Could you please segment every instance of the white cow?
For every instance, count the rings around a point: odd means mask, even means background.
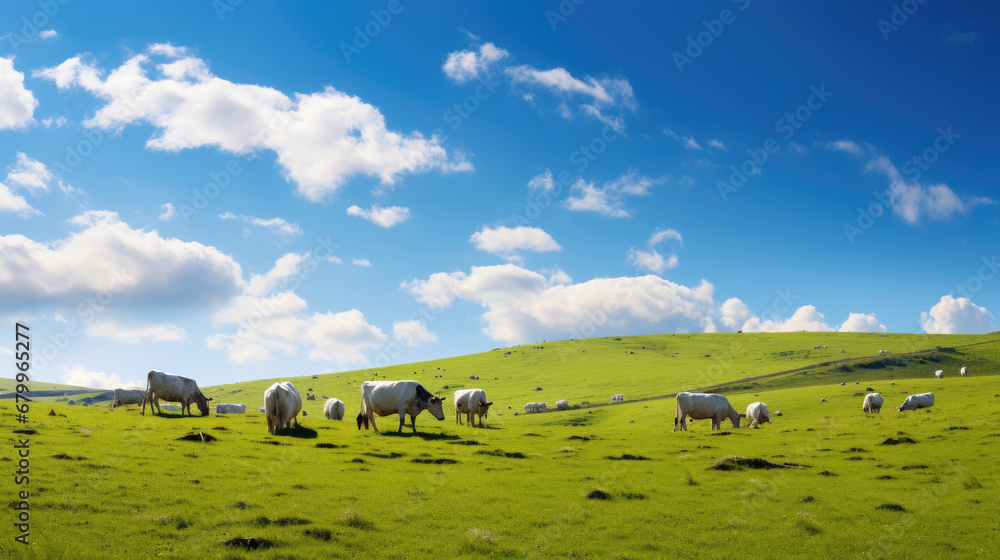
[[[878,353],[879,356],[884,356],[889,354],[889,351],[885,350],[879,350]]]
[[[534,403],[527,403],[524,407],[525,412],[533,413],[534,412],[540,412],[547,411],[547,402],[536,402]]]
[[[624,395],[622,394],[617,394],[612,396],[611,400],[616,403],[620,403],[624,401]]]
[[[302,404],[302,398],[298,391],[290,381],[273,383],[269,388],[264,391],[264,401],[268,432],[273,435],[278,430],[291,427],[293,423],[297,424],[297,416],[301,410]]]
[[[116,407],[130,404],[134,404],[138,405],[142,404],[146,391],[139,389],[128,389],[123,388],[119,389],[114,389],[113,394],[112,407]]]
[[[734,428],[739,428],[740,419],[746,415],[738,413],[731,405],[725,395],[683,392],[677,394],[676,399],[675,432],[680,428],[687,431],[686,415],[694,419],[712,418],[712,430],[721,429],[721,423],[724,418],[730,418]]]
[[[360,388],[361,398],[360,412],[357,417],[359,431],[363,423],[367,431],[370,422],[374,431],[378,431],[374,415],[385,416],[392,414],[399,414],[399,424],[398,433],[401,433],[406,415],[410,414],[413,431],[416,434],[415,417],[426,408],[438,420],[444,420],[443,403],[446,399],[434,396],[416,381],[365,381]]]
[[[897,411],[911,411],[923,408],[927,408],[934,405],[934,393],[923,393],[908,396],[901,405],[897,407]]]
[[[963,377],[967,377],[967,372],[968,374],[967,367],[962,367],[960,370],[960,376]]]
[[[751,422],[749,427],[754,427],[770,421],[768,410],[765,404],[761,402],[755,402],[748,405],[745,415]]]
[[[203,416],[207,416],[209,412],[208,401],[213,400],[204,396],[194,380],[153,370],[147,374],[147,387],[142,403],[142,415],[144,415],[146,401],[150,403],[151,410],[155,409],[157,414],[162,414],[162,410],[159,404],[160,399],[170,402],[181,402],[181,414],[186,409],[188,415],[192,415],[190,409],[192,403],[196,404]]]
[[[878,393],[869,393],[865,395],[863,402],[863,412],[868,413],[879,413],[884,401],[883,397]]]
[[[556,404],[557,408],[560,410],[568,410],[570,407],[567,400],[563,399],[564,400],[558,400]]]
[[[345,414],[345,405],[340,399],[330,398],[324,403],[324,413],[327,419],[336,420],[342,420]]]
[[[936,378],[938,378],[939,379],[944,377],[944,371],[942,370],[936,370],[934,374]]]
[[[216,414],[225,413],[229,414],[234,413],[244,414],[246,411],[246,404],[226,404],[220,403],[216,405]]]
[[[461,424],[461,415],[466,414],[468,425],[475,426],[475,415],[479,415],[479,426],[483,427],[482,419],[484,416],[488,417],[488,412],[489,408],[493,403],[487,401],[485,392],[481,389],[472,388],[474,389],[465,389],[456,391],[454,395],[454,403],[456,415],[456,423]]]

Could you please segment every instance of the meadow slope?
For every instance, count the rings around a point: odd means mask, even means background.
[[[1000,551],[1000,523],[994,514],[1000,491],[1000,378],[997,374],[997,334],[969,337],[793,333],[782,335],[665,335],[542,343],[425,363],[292,379],[304,396],[313,388],[300,429],[276,436],[267,435],[263,414],[141,417],[136,408],[79,407],[42,399],[31,409],[31,546],[14,545],[12,523],[2,523],[0,553],[25,558],[219,557],[224,558],[354,558],[363,553],[380,558],[513,558],[536,557],[653,558],[688,555],[692,549],[707,559],[740,556],[905,558],[953,556],[994,558]],[[673,402],[656,396],[810,366],[810,370],[764,378],[778,386],[725,392],[739,410],[757,399],[768,403],[774,421],[760,429],[710,430],[708,421],[692,421],[689,433],[673,433]],[[449,398],[443,423],[425,413],[418,417],[418,435],[395,435],[393,417],[382,419],[383,433],[357,431],[357,384],[376,375],[380,378],[415,378]],[[448,407],[453,389],[480,384],[495,402],[484,429],[457,425]],[[244,402],[255,411],[270,379],[205,388],[219,402]],[[602,405],[540,414],[513,414],[524,402],[561,399]],[[905,395],[925,391],[937,394],[935,408],[906,413],[894,411]],[[345,422],[322,418],[322,395],[339,397],[348,405]],[[862,414],[861,396],[869,386],[886,396],[881,415]],[[709,467],[730,456],[746,457],[753,466],[781,465],[788,468],[717,470]],[[2,400],[0,410],[8,435],[13,424],[13,402]],[[882,348],[901,361],[865,368]],[[616,391],[626,393],[625,404],[604,404]],[[4,470],[15,470],[10,450],[0,457]],[[969,364],[972,377],[957,377],[957,364]],[[946,379],[932,379],[935,368],[950,372]]]

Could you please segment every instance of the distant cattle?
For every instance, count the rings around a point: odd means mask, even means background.
[[[674,431],[676,432],[680,428],[687,431],[686,417],[689,416],[693,419],[701,419],[712,418],[712,430],[721,429],[721,421],[726,418],[730,419],[734,428],[739,428],[740,419],[746,415],[738,413],[731,405],[725,395],[681,392],[676,395],[676,409]]]
[[[216,405],[216,414],[225,413],[238,413],[242,414],[246,412],[246,404],[226,404],[220,403]]]
[[[567,400],[563,399],[565,400],[558,400],[556,403],[557,408],[560,410],[566,410],[570,409],[570,405],[569,405]]]
[[[413,431],[416,434],[415,417],[426,408],[438,420],[444,420],[443,405],[445,398],[440,398],[432,394],[416,381],[365,381],[361,387],[361,405],[357,419],[359,431],[363,423],[367,430],[370,423],[375,432],[379,431],[375,422],[375,415],[386,416],[393,414],[399,414],[399,424],[398,433],[401,433],[406,415],[410,414]]]
[[[345,413],[345,405],[340,399],[330,398],[324,403],[324,413],[327,419],[336,420],[342,420]]]
[[[536,412],[543,412],[548,410],[546,402],[536,402],[524,405],[525,412],[533,413]]]
[[[611,397],[612,402],[615,403],[619,403],[624,402],[624,395],[622,394],[616,394]]]
[[[869,393],[865,395],[863,402],[863,412],[868,413],[879,413],[884,401],[883,397],[878,393]]]
[[[130,404],[141,405],[146,393],[143,389],[123,389],[114,389],[113,392],[112,407],[117,407]]]
[[[750,420],[750,427],[752,428],[767,422],[769,422],[770,419],[766,405],[761,402],[755,402],[748,405],[745,416]]]
[[[944,371],[942,370],[936,370],[934,374],[935,377],[939,379],[944,377]]]
[[[960,376],[963,377],[967,377],[967,373],[968,373],[967,367],[962,367],[960,370]]]
[[[539,386],[535,388],[535,391],[539,391],[543,390],[542,387]]]
[[[474,388],[472,389],[465,389],[456,391],[454,395],[454,403],[456,415],[456,423],[461,424],[461,415],[465,414],[469,425],[475,427],[475,418],[478,414],[480,427],[483,427],[482,420],[484,416],[488,417],[488,413],[489,407],[494,403],[487,401],[485,390]]]
[[[821,402],[826,402],[828,401],[824,398],[821,398]]]
[[[779,417],[783,416],[782,412],[780,411],[776,411],[774,415],[775,417]]]
[[[878,353],[879,356],[883,356],[891,354],[890,353],[890,352],[886,350],[879,350]]]
[[[297,416],[301,410],[302,404],[302,398],[298,391],[290,381],[273,383],[269,388],[264,391],[264,401],[268,432],[273,435],[278,430],[291,427],[293,423],[297,424]]]
[[[846,383],[845,382],[841,382],[840,384],[841,386],[845,386]]]
[[[478,376],[470,376],[470,380],[478,380],[481,378]]]
[[[873,392],[874,390],[874,388],[868,387],[866,389],[867,392]]]
[[[182,416],[186,408],[187,415],[192,415],[190,409],[192,403],[196,404],[202,416],[207,416],[209,412],[208,401],[212,400],[205,397],[200,390],[194,380],[153,370],[147,374],[147,388],[142,404],[142,415],[144,415],[146,402],[150,403],[151,410],[155,409],[157,414],[163,414],[159,402],[161,400],[180,403]]]
[[[928,408],[934,405],[934,393],[923,393],[908,396],[904,401],[897,409],[899,411],[911,411],[923,408]]]

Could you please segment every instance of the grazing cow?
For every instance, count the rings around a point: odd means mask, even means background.
[[[675,433],[680,428],[687,432],[686,416],[690,416],[694,420],[712,418],[712,430],[721,429],[721,423],[724,418],[730,418],[734,428],[739,428],[740,419],[746,415],[738,413],[731,405],[724,395],[685,392],[681,392],[676,395]]]
[[[622,394],[615,394],[617,395],[613,395],[611,399],[613,403],[620,403],[624,401],[624,395]]]
[[[159,404],[160,400],[181,403],[181,414],[186,408],[188,415],[192,415],[190,409],[192,403],[196,404],[202,416],[207,416],[209,412],[208,401],[213,400],[204,396],[194,380],[153,370],[147,374],[147,386],[144,398],[142,402],[142,415],[144,415],[146,401],[150,403],[151,410],[155,409],[157,414],[162,414],[162,410]]]
[[[882,356],[889,355],[890,352],[886,350],[879,350],[878,353],[879,356]]]
[[[112,407],[117,407],[130,404],[141,405],[146,393],[143,389],[123,389],[114,389],[113,392]]]
[[[944,371],[942,370],[936,370],[934,374],[936,378],[940,379],[944,377]]]
[[[841,382],[840,384],[841,386],[845,386],[846,383],[845,382]]]
[[[216,414],[225,413],[235,413],[244,414],[246,411],[246,404],[226,404],[220,403],[216,405]]]
[[[968,374],[967,367],[962,367],[960,370],[960,376],[963,377],[967,377],[967,372]]]
[[[546,402],[536,402],[534,403],[529,403],[524,406],[525,413],[532,412],[539,412],[548,411]]]
[[[770,419],[766,405],[761,402],[755,402],[748,405],[745,416],[751,421],[749,427],[753,428],[764,423],[769,422]]]
[[[413,433],[416,433],[415,417],[426,408],[438,420],[444,420],[443,403],[445,399],[433,395],[416,381],[365,381],[361,387],[361,406],[357,419],[359,431],[363,423],[367,431],[370,422],[374,431],[378,431],[374,415],[385,416],[392,414],[399,414],[399,424],[398,433],[401,433],[406,415],[410,414]]]
[[[290,381],[275,383],[265,390],[264,395],[265,412],[267,421],[268,432],[273,436],[277,430],[291,427],[293,423],[298,424],[297,417],[302,407],[302,398],[298,391]]]
[[[779,417],[783,416],[782,412],[780,411],[776,411],[774,415],[777,417]]]
[[[558,400],[556,404],[558,409],[561,410],[568,410],[570,407],[567,400],[563,399],[564,400]]]
[[[478,380],[481,378],[478,376],[470,376],[470,380]]]
[[[345,413],[345,405],[340,399],[330,398],[324,403],[324,413],[327,419],[336,420],[342,420]]]
[[[828,401],[824,398],[821,398],[821,402],[826,402]]]
[[[934,397],[933,393],[922,393],[908,396],[901,405],[897,407],[897,411],[911,411],[923,408],[927,408],[934,405]]]
[[[470,426],[475,427],[475,415],[479,415],[479,426],[483,427],[482,420],[484,416],[488,417],[488,412],[489,408],[493,403],[487,401],[485,392],[481,389],[465,389],[456,391],[454,395],[454,403],[456,415],[456,423],[461,424],[460,414],[465,414],[467,418],[467,422]]]
[[[884,401],[883,397],[878,393],[869,393],[865,395],[863,402],[863,412],[868,413],[879,413]]]

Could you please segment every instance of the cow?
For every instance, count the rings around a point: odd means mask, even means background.
[[[246,404],[226,404],[220,403],[216,405],[216,414],[226,413],[228,414],[235,413],[242,414],[246,413]]]
[[[189,416],[191,416],[190,406],[193,402],[201,412],[201,416],[209,416],[209,407],[208,402],[213,399],[204,396],[194,380],[153,370],[147,374],[147,387],[142,403],[142,410],[140,414],[144,415],[146,403],[150,403],[151,412],[155,408],[157,414],[162,414],[162,410],[159,404],[160,400],[181,403],[181,415],[186,409]]]
[[[967,372],[968,374],[967,367],[962,367],[960,370],[960,376],[963,377],[967,377]]]
[[[879,356],[885,356],[889,354],[889,351],[885,350],[879,350],[878,353]]]
[[[556,404],[558,409],[561,410],[568,410],[570,407],[567,400],[563,399],[564,400],[558,400]]]
[[[478,380],[481,378],[478,376],[470,376],[470,380]]]
[[[724,418],[730,418],[734,428],[739,428],[740,418],[747,416],[737,412],[724,395],[685,392],[681,392],[676,395],[676,413],[674,421],[674,429],[675,433],[680,428],[687,432],[686,415],[694,419],[701,419],[712,418],[712,430],[721,429],[721,423]]]
[[[345,414],[345,405],[340,399],[330,398],[324,403],[324,413],[327,419],[336,420],[342,420]]]
[[[751,421],[749,427],[753,428],[769,421],[770,419],[766,405],[761,402],[755,402],[748,405],[745,416]]]
[[[269,388],[264,391],[264,401],[268,432],[273,436],[277,430],[291,427],[293,423],[297,425],[297,417],[302,407],[302,398],[298,391],[290,381],[273,383]]]
[[[883,397],[878,393],[869,393],[864,396],[862,412],[869,413],[879,413],[884,401]]]
[[[897,411],[911,411],[923,408],[928,408],[934,405],[934,393],[922,393],[908,396],[901,405],[897,407]]]
[[[416,434],[415,419],[418,414],[426,409],[439,421],[444,419],[443,402],[447,399],[435,396],[425,389],[420,383],[410,380],[404,381],[365,381],[361,387],[361,405],[357,420],[359,431],[363,423],[367,431],[370,423],[374,431],[378,432],[374,415],[387,416],[394,413],[399,415],[399,427],[397,433],[401,433],[406,415],[410,414],[413,433]]]
[[[944,371],[942,370],[936,370],[934,374],[935,378],[936,378],[940,379],[944,377]]]
[[[536,402],[534,403],[529,403],[524,406],[525,412],[543,412],[548,410],[546,402]]]
[[[776,411],[774,415],[774,416],[779,417],[783,416],[783,413],[780,411]]]
[[[474,388],[472,389],[465,389],[456,391],[454,395],[454,403],[456,415],[456,423],[461,424],[461,415],[465,414],[467,418],[467,423],[471,426],[475,427],[475,415],[479,415],[479,426],[483,427],[482,419],[484,416],[488,417],[488,412],[489,408],[493,403],[487,401],[485,392],[481,389]]]
[[[146,393],[143,389],[128,389],[122,388],[120,389],[114,389],[113,392],[112,407],[117,407],[130,404],[141,405]]]
[[[624,395],[622,394],[615,394],[617,395],[613,395],[611,399],[613,403],[620,403],[624,401]]]

